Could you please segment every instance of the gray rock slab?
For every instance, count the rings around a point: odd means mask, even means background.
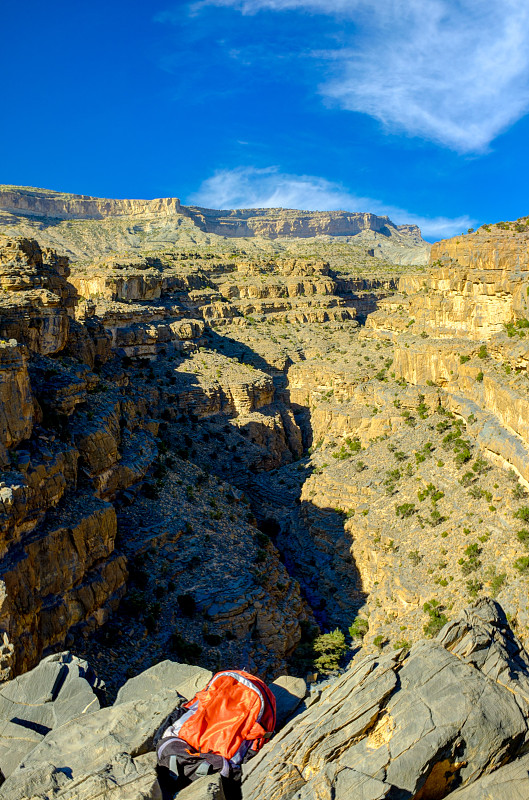
[[[27,754],[51,731],[78,716],[96,712],[101,707],[93,689],[98,683],[96,676],[85,661],[67,652],[53,655],[45,659],[34,669],[0,686],[0,769],[5,777],[9,776]]]
[[[518,759],[481,778],[474,783],[460,790],[454,792],[450,797],[459,800],[527,800],[529,796],[529,754]]]
[[[277,715],[276,730],[280,729],[301,704],[307,694],[307,686],[303,679],[290,676],[281,676],[268,685],[275,698]]]
[[[460,782],[469,782],[517,755],[527,735],[527,722],[512,691],[491,679],[444,648],[439,642],[418,642],[407,655],[403,652],[381,656],[367,656],[321,692],[319,700],[290,722],[243,771],[243,800],[304,800],[313,797],[323,800],[346,800],[350,797],[380,798],[414,796],[422,789],[425,799],[444,786],[442,797]]]
[[[175,689],[187,700],[191,699],[196,693],[205,687],[212,676],[211,671],[195,666],[166,660],[157,664],[140,674],[128,680],[119,690],[114,704],[115,706],[133,700],[149,697],[166,688]]]
[[[43,763],[40,770],[29,775],[25,785],[26,797],[32,800],[47,800],[51,797],[65,797],[69,800],[163,800],[156,774],[156,758],[154,753],[148,753],[133,759],[125,753],[111,758],[105,770],[97,773],[86,774],[79,778],[72,778],[67,769],[48,763]],[[11,794],[3,794],[5,786],[0,789],[0,797],[10,800]],[[9,785],[6,791],[10,791]]]
[[[314,792],[316,781],[322,800],[333,797],[333,779],[328,777],[326,787],[319,786],[328,764],[336,759],[336,754],[347,751],[352,742],[361,738],[375,723],[381,708],[398,686],[396,671],[397,656],[391,655],[380,658],[369,656],[360,662],[330,685],[309,709],[292,720],[243,769],[243,798],[254,800],[276,800],[298,796],[295,792]]]
[[[522,645],[510,628],[503,610],[499,604],[490,598],[482,598],[473,605],[463,611],[460,617],[444,626],[436,638],[439,643],[462,660],[474,666],[499,684],[507,687],[521,699],[529,711],[529,657]]]
[[[178,792],[178,800],[226,800],[222,785],[222,780],[219,774],[218,775],[206,776],[194,782],[189,786]]]
[[[50,732],[26,757],[22,765],[13,771],[1,788],[1,796],[14,800],[25,800],[29,798],[59,798],[63,800],[107,800],[127,800],[153,798],[157,783],[155,773],[155,756],[152,750],[152,736],[169,712],[183,701],[176,689],[166,688],[157,694],[109,707],[75,719]]]

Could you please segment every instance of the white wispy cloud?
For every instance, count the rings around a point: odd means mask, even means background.
[[[195,9],[209,5],[229,7],[247,15],[267,10],[276,12],[295,11],[333,16],[339,22],[343,47],[311,53],[321,63],[326,62],[328,76],[319,87],[321,94],[345,109],[369,114],[392,130],[429,139],[460,152],[480,152],[486,150],[491,141],[529,111],[529,4],[519,0],[412,0],[204,0],[194,5]]]
[[[419,225],[425,237],[434,240],[458,234],[476,223],[466,215],[457,218],[437,217],[424,217],[375,199],[355,195],[342,186],[317,176],[286,174],[274,166],[265,168],[243,167],[232,169],[220,170],[204,181],[197,192],[189,198],[188,202],[204,207],[220,209],[241,208],[289,208],[319,211],[340,210],[367,212],[389,216],[392,221],[398,224],[409,223]]]

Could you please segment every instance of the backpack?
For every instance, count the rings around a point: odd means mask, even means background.
[[[189,781],[211,772],[220,772],[223,777],[240,779],[240,770],[242,763],[261,749],[264,744],[273,734],[276,720],[276,707],[274,695],[262,680],[244,671],[231,670],[216,673],[204,689],[170,715],[156,734],[154,743],[157,751],[158,765],[168,769],[173,774]]]

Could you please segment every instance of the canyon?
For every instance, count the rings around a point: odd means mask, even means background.
[[[339,628],[347,636],[349,668],[306,698],[301,713],[270,743],[244,779],[244,798],[344,797],[361,789],[369,798],[489,797],[477,784],[522,762],[526,744],[529,619],[529,433],[528,424],[529,234],[525,221],[502,223],[432,245],[430,259],[419,232],[370,215],[262,210],[219,212],[182,207],[178,201],[112,201],[2,186],[0,252],[0,444],[1,477],[0,592],[0,675],[6,687],[61,658],[78,681],[79,703],[37,743],[26,760],[42,785],[0,751],[0,765],[9,797],[127,797],[123,775],[134,776],[138,798],[156,797],[147,742],[176,696],[168,691],[151,719],[145,709],[149,698],[132,696],[124,713],[147,720],[112,781],[91,777],[93,793],[79,789],[83,772],[75,766],[71,779],[43,769],[96,683],[86,664],[106,682],[106,708],[92,708],[110,728],[123,685],[171,660],[209,673],[231,664],[273,680],[290,673],[314,672],[307,654],[319,635]],[[511,744],[498,744],[492,720],[483,741],[474,744],[463,714],[446,740],[438,741],[443,715],[431,689],[418,689],[421,670],[433,679],[444,669],[447,698],[468,684],[468,697],[491,697],[475,711],[482,723],[491,704],[503,704]],[[423,759],[403,723],[420,696],[434,718],[431,750]],[[485,669],[476,641],[485,630],[491,661]],[[381,238],[389,240],[396,260],[372,254]],[[131,245],[131,218],[138,218],[148,234]],[[354,715],[343,702],[352,691],[359,699]],[[518,675],[518,683],[506,690],[504,669]],[[413,755],[413,769],[397,758],[407,748]],[[322,741],[309,737],[323,719]],[[204,788],[205,796],[221,796],[221,788]],[[501,671],[489,666],[501,650]]]

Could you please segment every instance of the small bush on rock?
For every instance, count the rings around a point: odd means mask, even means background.
[[[423,627],[424,634],[429,638],[435,637],[448,621],[448,619],[444,613],[442,613],[444,609],[436,599],[432,599],[430,602],[426,602],[423,607],[424,612],[428,614],[429,618],[428,622]]]
[[[339,668],[340,662],[347,649],[344,633],[337,628],[333,631],[329,633],[320,635],[314,640],[313,647],[314,652],[319,655],[314,661],[314,665],[317,670],[323,674],[329,674],[335,671]]]
[[[368,620],[362,617],[357,616],[354,621],[349,628],[349,633],[352,639],[358,638],[362,639],[366,634],[368,630],[369,625]]]

